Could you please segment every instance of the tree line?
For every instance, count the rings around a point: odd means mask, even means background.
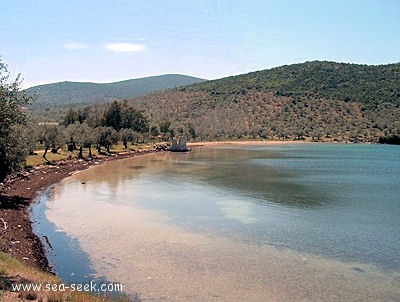
[[[271,91],[251,89],[244,89],[240,91],[195,91],[179,89],[155,93],[142,97],[131,99],[130,103],[146,112],[153,124],[157,124],[162,120],[170,120],[175,128],[185,124],[187,130],[190,126],[195,132],[196,140],[224,140],[237,139],[241,140],[252,139],[287,140],[340,141],[363,142],[378,142],[381,136],[400,135],[400,108],[396,104],[388,103],[379,104],[374,108],[367,109],[360,102],[335,101],[313,96],[280,96]]]
[[[129,143],[142,143],[157,138],[161,140],[166,140],[174,135],[174,130],[169,128],[170,122],[166,121],[160,122],[158,126],[151,126],[149,120],[142,111],[137,110],[125,100],[120,101],[115,100],[108,104],[98,104],[77,109],[70,107],[59,125],[50,124],[38,125],[36,133],[37,139],[44,148],[44,152],[43,156],[46,160],[46,155],[48,151],[55,153],[66,144],[68,151],[79,150],[78,158],[83,158],[83,149],[88,148],[89,157],[92,157],[92,147],[95,146],[100,154],[103,147],[109,154],[111,146],[121,141],[126,149]]]
[[[38,141],[46,159],[47,152],[55,152],[66,146],[69,151],[79,150],[79,157],[83,157],[83,149],[88,149],[90,157],[94,146],[100,154],[103,150],[109,152],[112,145],[122,141],[126,149],[129,142],[143,142],[157,139],[166,141],[184,132],[192,140],[265,139],[308,139],[316,141],[337,141],[398,143],[400,135],[400,111],[398,85],[399,64],[376,67],[330,63],[313,62],[274,69],[269,72],[261,72],[204,83],[178,89],[172,89],[136,98],[104,104],[96,103],[88,107],[69,108],[56,124],[39,124],[29,119],[29,105],[36,99],[20,90],[20,77],[10,81],[8,67],[0,61],[0,180],[19,168],[29,153],[34,153]],[[369,95],[364,102],[357,101],[362,95],[363,85],[376,88],[380,97]],[[324,72],[318,74],[317,67],[323,67]],[[366,82],[358,88],[358,81]],[[285,73],[290,83],[285,83]],[[359,72],[363,76],[357,79]],[[309,84],[303,86],[302,81]],[[373,80],[379,74],[380,78]]]
[[[10,73],[7,65],[0,60],[0,181],[4,180],[9,174],[20,169],[29,154],[33,155],[38,147],[44,150],[43,157],[48,162],[47,156],[48,152],[56,153],[62,148],[66,147],[68,151],[79,150],[78,157],[83,159],[83,149],[88,148],[88,156],[92,158],[92,147],[97,148],[98,153],[102,153],[102,148],[110,154],[110,147],[121,140],[127,149],[129,142],[136,143],[148,141],[156,137],[166,140],[176,133],[170,126],[171,122],[163,121],[156,126],[150,124],[149,120],[142,111],[136,109],[126,101],[114,101],[108,104],[97,104],[83,108],[76,109],[72,107],[68,109],[64,117],[60,123],[38,123],[33,121],[29,113],[29,106],[35,99],[37,95],[29,95],[20,89],[21,79],[19,75],[15,80],[10,80]]]

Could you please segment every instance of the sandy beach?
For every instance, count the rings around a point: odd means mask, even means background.
[[[157,150],[140,152],[128,152],[106,156],[101,156],[88,161],[80,160],[65,160],[53,163],[53,165],[41,165],[28,170],[22,171],[9,176],[7,182],[0,184],[0,216],[5,222],[8,228],[2,230],[0,234],[0,242],[1,250],[9,254],[26,263],[37,266],[47,271],[51,271],[40,239],[33,233],[31,223],[29,212],[29,207],[40,189],[44,189],[54,184],[78,171],[84,170],[92,166],[96,166],[105,162],[133,157],[151,152],[157,152]],[[220,142],[202,142],[188,143],[189,147],[204,146],[214,146],[226,144],[274,144],[301,143],[303,142],[277,141],[222,141]]]
[[[138,293],[142,299],[153,301],[236,301],[240,300],[255,301],[341,301],[345,300],[372,301],[381,300],[395,301],[400,294],[396,285],[400,281],[397,273],[390,274],[382,272],[374,266],[357,263],[348,263],[266,245],[255,246],[248,243],[234,241],[227,238],[194,233],[170,224],[168,217],[145,209],[106,204],[82,204],[82,191],[72,190],[68,198],[57,198],[57,203],[49,205],[48,217],[66,232],[75,238],[79,238],[79,243],[83,250],[88,253],[98,274],[112,281],[122,282],[127,293]],[[52,166],[42,166],[13,176],[10,181],[1,187],[1,216],[7,223],[7,229],[1,233],[1,245],[3,250],[24,262],[51,272],[41,241],[32,231],[29,207],[39,190],[61,181],[60,186],[55,187],[54,194],[58,193],[64,185],[77,180],[80,185],[87,175],[100,173],[104,162],[120,159],[125,159],[149,152],[102,157],[89,162],[81,161],[64,161]],[[308,144],[302,141],[228,141],[224,142],[199,142],[187,144],[191,146],[253,145]],[[110,217],[119,217],[110,224]],[[128,244],[136,249],[128,249]],[[80,215],[86,213],[85,218]]]
[[[105,162],[123,159],[159,151],[150,149],[149,151],[133,152],[128,152],[106,156],[97,157],[90,160],[65,160],[53,163],[52,165],[41,165],[28,170],[19,172],[9,176],[7,182],[0,184],[0,217],[3,223],[0,235],[0,243],[1,251],[8,253],[17,259],[27,264],[36,266],[45,271],[51,271],[41,240],[33,233],[29,208],[39,192],[53,184],[56,183],[78,171],[84,170],[90,167],[100,165]]]

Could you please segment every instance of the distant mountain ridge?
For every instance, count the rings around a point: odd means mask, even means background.
[[[87,105],[99,98],[99,90],[104,89],[101,94],[104,100],[127,98],[131,106],[142,111],[149,119],[152,126],[157,127],[163,122],[167,121],[171,122],[171,128],[177,133],[182,130],[188,133],[192,133],[190,139],[216,140],[237,139],[304,139],[334,141],[351,141],[378,142],[382,138],[400,137],[400,63],[381,65],[368,65],[341,63],[322,61],[313,61],[290,65],[209,81],[194,78],[197,83],[187,84],[180,82],[173,89],[170,81],[168,87],[158,85],[155,93],[147,90],[141,96],[129,96],[117,93],[125,90],[124,85],[129,86],[129,81],[108,84],[78,83],[58,83],[59,95],[65,94],[70,98],[63,102],[72,105],[80,100]],[[41,107],[42,111],[38,110],[39,120],[61,121],[67,107]],[[95,117],[99,106],[95,105],[92,110]],[[90,90],[93,95],[79,95]],[[90,89],[80,89],[79,84],[85,87]],[[41,89],[42,97],[46,89]]]
[[[189,91],[214,91],[215,93],[227,91],[242,91],[252,89],[258,91],[272,91],[278,96],[304,97],[305,96],[350,102],[358,102],[363,104],[368,107],[373,107],[379,104],[386,103],[392,103],[400,105],[400,63],[381,65],[372,65],[341,63],[326,61],[310,61],[310,62],[288,65],[231,77],[209,81],[188,87]]]
[[[178,129],[182,127],[195,132],[197,136],[205,140],[246,139],[302,139],[306,137],[316,140],[362,141],[377,142],[380,137],[387,137],[391,135],[400,135],[400,63],[383,65],[365,65],[322,61],[312,61],[244,74],[159,92],[131,99],[131,104],[146,113],[153,125],[158,125],[161,121],[170,120],[172,128]]]
[[[115,99],[121,99],[141,96],[155,91],[159,91],[172,88],[179,87],[207,81],[204,79],[178,74],[165,74],[167,75],[154,76],[109,83],[73,82],[68,81],[41,85],[32,87],[25,90],[28,94],[39,93],[38,99],[34,102],[33,107],[39,107],[45,105],[62,105],[89,104],[95,101],[107,101]]]

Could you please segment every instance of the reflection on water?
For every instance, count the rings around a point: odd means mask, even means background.
[[[228,219],[234,219],[240,221],[238,222],[247,223],[252,223],[256,221],[257,220],[254,216],[252,207],[251,207],[247,204],[244,203],[240,200],[236,200],[228,199],[230,200],[225,200],[220,202],[221,206],[221,209],[224,214],[224,217]]]
[[[53,188],[50,188],[40,194],[40,198],[31,208],[31,215],[35,221],[33,225],[35,234],[39,234],[39,237],[46,236],[48,240],[43,240],[43,243],[47,252],[47,257],[52,267],[53,271],[57,272],[69,282],[87,282],[91,280],[100,282],[104,281],[104,277],[99,277],[91,264],[89,256],[80,249],[77,239],[72,237],[60,229],[44,215],[47,208],[47,202],[51,197],[50,193]]]
[[[392,146],[340,145],[315,145],[253,146],[225,146],[196,148],[191,153],[151,155],[106,164],[77,174],[65,181],[54,191],[54,195],[48,203],[47,217],[58,227],[78,240],[81,246],[90,256],[97,272],[110,278],[123,278],[130,288],[154,297],[166,294],[174,296],[173,300],[213,300],[205,293],[200,294],[195,289],[206,288],[211,292],[220,292],[221,301],[227,301],[235,285],[238,294],[248,293],[249,284],[254,287],[254,301],[262,301],[261,297],[267,293],[290,299],[291,295],[305,295],[304,300],[309,300],[307,295],[314,291],[317,299],[340,299],[336,292],[351,293],[356,300],[383,294],[389,298],[398,295],[400,261],[397,253],[400,248],[400,202],[397,192],[400,186],[399,169],[400,149]],[[185,284],[189,277],[191,281],[189,288],[168,288],[179,282]],[[372,285],[383,280],[394,286],[376,288]],[[318,285],[332,283],[333,292],[326,292]],[[309,274],[304,280],[298,280],[298,275]],[[377,273],[373,267],[377,267],[386,273]],[[346,291],[346,281],[353,285]],[[189,295],[197,292],[197,298]],[[286,289],[279,283],[288,284]]]

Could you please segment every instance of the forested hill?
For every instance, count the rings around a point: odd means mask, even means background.
[[[129,80],[112,83],[107,83],[103,84],[97,83],[75,82],[64,82],[35,86],[26,90],[27,94],[39,93],[39,97],[33,104],[34,107],[38,107],[50,105],[59,105],[88,104],[97,101],[107,101],[115,99],[120,99],[144,95],[151,92],[177,87],[188,85],[205,81],[206,80],[198,78],[177,74],[170,74]]]
[[[370,108],[382,103],[388,102],[393,104],[400,105],[400,63],[384,65],[364,65],[341,63],[322,61],[314,61],[299,64],[289,65],[261,71],[254,72],[243,75],[230,77],[218,80],[210,81],[191,86],[188,90],[195,91],[199,91],[204,90],[219,93],[227,91],[239,91],[253,89],[260,91],[272,91],[278,96],[310,96],[314,98],[319,98],[355,102],[359,102]]]
[[[298,64],[205,82],[135,98],[130,101],[133,106],[145,112],[154,126],[164,121],[171,121],[171,127],[194,133],[197,138],[208,139],[298,139],[309,138],[313,140],[367,141],[376,142],[381,137],[400,134],[400,64],[373,66],[314,61]]]

